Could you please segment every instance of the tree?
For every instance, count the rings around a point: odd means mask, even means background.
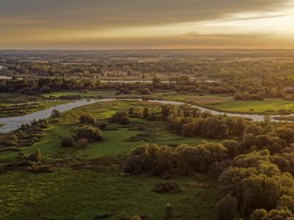
[[[263,219],[265,220],[267,215],[267,211],[264,209],[258,209],[254,210],[250,216],[250,220],[263,220]]]
[[[237,211],[237,200],[229,194],[226,195],[226,196],[219,201],[218,202],[216,205],[216,219],[219,220],[232,220],[236,217]]]

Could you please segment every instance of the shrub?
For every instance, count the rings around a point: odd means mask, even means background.
[[[55,169],[50,165],[36,165],[38,166],[33,166],[29,168],[29,171],[32,171],[38,173],[50,173],[54,171]]]
[[[28,163],[33,162],[38,162],[42,160],[42,155],[40,150],[38,149],[36,150],[29,155],[28,156],[23,154],[19,154],[18,157],[18,159],[23,160],[20,162],[23,162],[23,166],[26,166]]]
[[[151,93],[150,89],[148,88],[144,88],[141,93],[141,95],[150,95]]]
[[[136,215],[134,216],[129,220],[142,220],[142,218],[138,215]]]
[[[90,126],[85,126],[83,127],[78,129],[77,134],[77,139],[84,138],[90,141],[100,141],[104,138],[103,135],[103,134],[99,128],[97,128]]]
[[[164,146],[159,147],[158,145],[154,144],[150,145],[146,144],[141,146],[134,149],[129,156],[124,167],[124,172],[136,175],[140,174],[144,172],[149,172],[154,175],[161,175],[166,176],[170,172],[173,165],[173,160],[174,160],[172,152],[172,148]]]
[[[15,147],[20,145],[17,143],[17,142],[9,140],[7,140],[3,142],[5,146]]]
[[[80,122],[84,124],[86,124],[91,123],[89,124],[93,123],[92,124],[96,122],[96,120],[92,115],[88,114],[86,115],[82,115],[80,118]]]
[[[106,121],[99,121],[96,123],[100,130],[101,128],[102,130],[107,128],[108,125]]]
[[[146,107],[145,109],[144,107],[143,114],[143,118],[146,119],[148,118],[150,114],[149,110],[150,109]]]
[[[128,112],[131,117],[142,118],[143,112],[142,108],[138,107],[133,107],[129,108]]]
[[[229,194],[226,195],[226,196],[219,201],[218,202],[216,205],[216,219],[219,220],[231,220],[235,218],[236,217],[237,209],[237,200]]]
[[[164,220],[171,220],[175,219],[174,214],[173,205],[169,203],[167,205],[166,203],[165,210],[165,215]]]
[[[128,124],[130,123],[130,120],[128,112],[124,111],[120,111],[116,112],[113,116],[112,114],[112,117],[108,120],[112,123],[125,124],[123,125]]]
[[[180,187],[176,182],[172,181],[164,181],[156,183],[154,188],[153,191],[159,193],[178,193],[182,192],[181,188]]]
[[[78,139],[79,146],[82,148],[85,148],[88,144],[88,140],[85,138],[82,138]]]
[[[62,148],[63,147],[71,147],[75,145],[75,142],[72,136],[65,136],[67,137],[63,137],[61,141]]]
[[[53,109],[51,113],[51,117],[56,118],[61,116],[61,112],[59,110],[55,109]]]
[[[123,168],[124,172],[129,173],[133,175],[138,175],[144,172],[145,165],[145,161],[144,160],[141,156],[137,155],[132,155],[130,156],[129,156],[126,162],[126,164]]]
[[[42,155],[40,150],[38,149],[34,151],[36,152],[33,153],[34,157],[34,160],[37,162],[42,160]]]

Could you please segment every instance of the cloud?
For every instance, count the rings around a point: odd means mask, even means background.
[[[266,27],[265,31],[276,28],[280,32],[288,28],[292,23],[285,24],[284,20],[289,21],[289,17],[278,21],[280,28],[265,24],[267,20],[279,19],[284,16],[283,10],[294,6],[289,6],[292,0],[239,0],[116,0],[6,0],[0,0],[0,48],[46,48],[84,49],[131,48],[149,48],[208,47],[236,47],[267,46],[293,44],[293,40],[285,40],[272,36],[267,33],[257,33],[261,26]],[[257,20],[266,20],[259,24]]]
[[[142,0],[81,0],[25,0],[21,1],[17,0],[1,0],[1,14],[4,21],[12,17],[18,17],[21,19],[46,21],[44,23],[48,27],[71,28],[84,27],[103,28],[127,26],[156,25],[201,21],[222,18],[230,14],[254,11],[261,11],[265,12],[274,10],[278,10],[286,6],[289,0],[249,0],[245,1],[227,0]],[[41,27],[41,24],[35,24],[35,27]]]
[[[216,39],[258,39],[263,38],[261,39],[274,37],[274,35],[265,34],[261,33],[226,33],[208,34],[201,34],[198,32],[192,31],[185,34],[184,35],[184,36],[189,37],[199,38]]]

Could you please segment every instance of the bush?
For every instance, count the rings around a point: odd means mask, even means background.
[[[86,114],[88,115],[82,115],[80,118],[80,122],[84,124],[89,124],[87,123],[91,124],[92,122],[92,124],[96,122],[96,120],[92,115]]]
[[[78,139],[79,146],[82,148],[85,148],[88,144],[88,140],[85,138],[82,138]]]
[[[173,205],[169,203],[167,205],[166,203],[165,210],[165,215],[164,220],[171,220],[175,219],[174,214]]]
[[[140,118],[142,118],[143,114],[143,112],[142,108],[138,107],[131,107],[130,109],[129,107],[128,113],[131,117]]]
[[[157,193],[178,193],[182,192],[181,188],[180,187],[176,182],[172,181],[162,181],[164,182],[160,182],[156,183],[155,187],[154,187],[153,191]]]
[[[50,165],[36,165],[38,166],[33,166],[29,168],[29,172],[30,171],[37,173],[50,173],[54,171],[55,169]]]
[[[124,124],[125,125],[130,123],[130,120],[128,112],[124,111],[118,111],[120,112],[116,112],[113,116],[112,114],[112,117],[108,120],[112,123]]]
[[[145,166],[145,162],[143,158],[141,156],[137,155],[132,155],[130,156],[129,156],[126,162],[126,164],[123,168],[124,172],[129,173],[133,175],[138,175],[144,172]]]
[[[55,109],[53,109],[51,113],[51,117],[56,118],[61,116],[61,112],[59,110]]]
[[[145,109],[144,107],[143,114],[143,118],[146,119],[148,118],[150,114],[149,110],[150,109],[146,107]]]
[[[218,202],[216,205],[216,219],[219,220],[231,220],[235,218],[237,213],[237,200],[229,194],[226,195],[226,196],[219,201]]]
[[[141,93],[141,95],[150,95],[151,93],[150,89],[148,88],[144,88]]]
[[[102,130],[107,128],[108,125],[106,121],[99,121],[96,123],[100,130],[101,128]]]
[[[40,150],[38,149],[34,151],[36,152],[33,153],[34,157],[34,160],[37,162],[42,160],[42,155]]]
[[[142,218],[138,215],[136,215],[134,216],[129,220],[142,220]]]
[[[77,139],[84,138],[90,141],[100,141],[104,139],[103,134],[99,128],[97,128],[90,126],[85,126],[83,127],[78,129],[77,134]]]
[[[174,159],[172,152],[172,148],[165,146],[160,147],[155,144],[150,145],[146,144],[132,150],[131,154],[129,155],[125,165],[123,168],[124,172],[136,175],[140,174],[144,172],[148,172],[154,175],[170,176],[169,175],[173,166]]]
[[[71,147],[75,145],[75,142],[72,136],[65,136],[67,137],[63,137],[61,141],[62,148],[63,147]]]

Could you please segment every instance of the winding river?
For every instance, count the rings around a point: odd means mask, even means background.
[[[142,101],[142,99],[82,99],[71,102],[51,107],[45,110],[41,110],[33,113],[22,116],[9,117],[5,118],[0,118],[0,133],[8,133],[13,131],[19,128],[23,124],[28,123],[35,119],[37,120],[49,118],[53,109],[63,112],[70,110],[74,108],[82,106],[99,102],[105,102],[118,100],[133,101]],[[193,107],[198,108],[204,111],[208,111],[214,115],[225,115],[233,117],[241,117],[250,119],[253,121],[264,121],[264,115],[250,114],[226,113],[219,111],[212,110],[208,109],[195,105],[190,105]],[[177,101],[159,100],[149,100],[150,102],[154,102],[163,104],[180,105],[187,103]],[[280,115],[273,115],[270,117],[278,116]],[[294,116],[294,114],[292,114],[288,116]],[[274,121],[280,121],[278,120],[273,120]]]

